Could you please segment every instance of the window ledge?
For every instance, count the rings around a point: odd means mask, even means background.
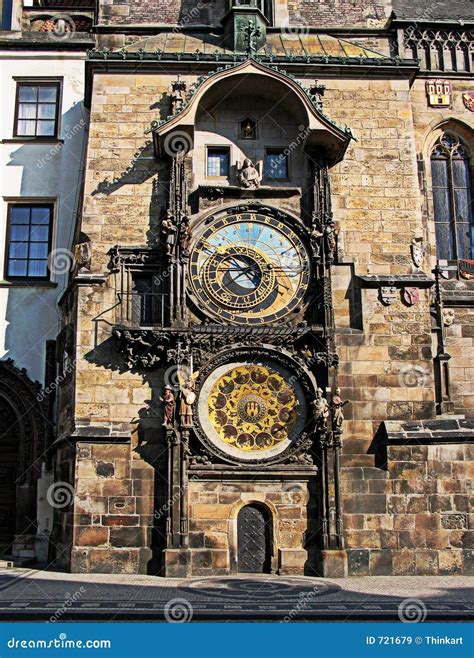
[[[19,288],[17,287],[25,288],[55,288],[59,285],[57,282],[47,281],[36,281],[32,280],[16,281],[12,281],[0,280],[0,288]]]
[[[41,144],[51,144],[64,143],[66,140],[59,138],[43,138],[33,137],[27,138],[29,137],[19,137],[17,138],[10,138],[2,139],[1,142],[2,144],[15,143],[24,144],[28,143]]]

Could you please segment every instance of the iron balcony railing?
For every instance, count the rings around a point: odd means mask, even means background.
[[[135,328],[155,326],[165,326],[168,320],[167,305],[165,300],[166,295],[159,293],[148,293],[131,292],[127,293],[118,293],[118,298],[119,302],[115,307],[115,324],[126,327]]]

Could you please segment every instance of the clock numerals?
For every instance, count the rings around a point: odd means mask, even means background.
[[[282,319],[301,301],[308,287],[309,259],[305,248],[299,236],[284,222],[260,213],[241,213],[217,220],[206,228],[198,240],[190,256],[191,284],[200,304],[212,314],[224,321],[248,324],[264,324]]]

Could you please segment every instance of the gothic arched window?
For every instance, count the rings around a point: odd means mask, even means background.
[[[431,153],[431,162],[434,214],[436,233],[437,254],[438,258],[451,260],[468,259],[474,259],[474,228],[472,202],[472,186],[470,162],[466,148],[455,134],[450,132],[445,132],[437,141]]]

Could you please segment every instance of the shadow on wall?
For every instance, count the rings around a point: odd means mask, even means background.
[[[163,485],[166,478],[166,461],[167,449],[165,433],[163,429],[163,406],[161,399],[164,393],[164,387],[166,376],[172,369],[165,371],[163,367],[148,370],[128,366],[118,351],[118,344],[114,338],[110,337],[97,345],[95,349],[85,354],[84,358],[90,363],[102,368],[123,374],[131,373],[140,375],[145,388],[148,384],[149,399],[146,399],[134,418],[130,418],[130,424],[136,428],[137,443],[133,448],[135,455],[135,468],[138,468],[139,460],[152,467],[154,474],[154,490],[152,496],[153,503],[149,512],[153,514],[153,521],[150,527],[151,535],[149,546],[152,550],[152,558],[148,565],[148,574],[162,574],[163,566],[163,551],[166,546],[167,488]],[[136,486],[143,486],[137,481]]]
[[[26,369],[31,379],[44,382],[45,341],[56,338],[59,328],[59,316],[57,302],[65,287],[72,262],[71,249],[74,234],[75,222],[81,188],[81,172],[84,149],[85,130],[88,120],[87,115],[82,103],[77,103],[62,115],[61,122],[63,143],[26,143],[12,151],[7,166],[22,168],[19,196],[37,202],[43,199],[56,199],[55,215],[52,229],[51,256],[52,269],[51,281],[58,286],[46,287],[30,282],[23,286],[0,289],[1,304],[6,310],[3,349],[0,358],[13,358],[17,367]]]

